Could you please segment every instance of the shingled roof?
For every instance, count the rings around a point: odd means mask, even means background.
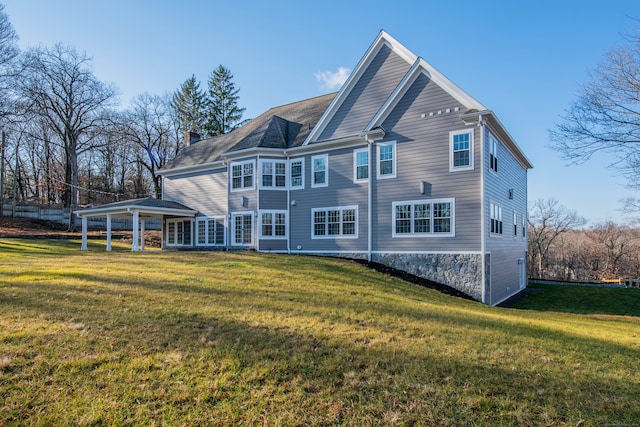
[[[221,160],[223,154],[251,148],[269,148],[284,149],[301,146],[312,129],[335,97],[336,93],[321,96],[272,108],[228,134],[223,135],[198,141],[183,149],[176,158],[166,164],[162,170],[167,170],[186,167],[213,162]]]

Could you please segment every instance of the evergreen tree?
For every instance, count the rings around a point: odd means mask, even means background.
[[[178,118],[181,132],[192,131],[202,134],[205,129],[206,114],[205,110],[206,106],[205,94],[200,89],[200,84],[193,74],[191,77],[186,80],[174,94],[171,100],[171,105],[175,112]]]
[[[229,133],[241,125],[242,116],[245,109],[238,106],[238,90],[232,80],[233,76],[230,70],[222,65],[221,65],[211,73],[208,82],[207,119],[205,127],[207,135],[214,136]]]

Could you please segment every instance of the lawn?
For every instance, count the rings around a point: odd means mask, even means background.
[[[122,246],[107,254],[104,246],[90,241],[90,251],[79,252],[79,241],[0,239],[0,425],[398,425],[479,426],[521,425],[637,425],[640,415],[640,317],[605,314],[580,314],[497,308],[445,295],[369,270],[358,263],[334,259],[249,253],[132,253]]]

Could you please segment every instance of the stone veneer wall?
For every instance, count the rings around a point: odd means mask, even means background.
[[[452,287],[466,294],[479,301],[482,299],[482,259],[480,254],[382,254],[372,253],[372,260],[390,267]]]

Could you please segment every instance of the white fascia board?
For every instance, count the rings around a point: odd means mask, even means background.
[[[122,215],[133,214],[134,210],[144,215],[162,215],[183,216],[192,217],[196,215],[197,211],[186,209],[159,208],[149,207],[144,207],[133,205],[128,206],[110,207],[101,208],[99,207],[74,211],[74,214],[80,217],[91,217],[104,216],[108,214],[117,215]]]
[[[486,107],[450,80],[427,62],[423,59],[419,58],[421,67],[423,67],[429,74],[432,80],[441,87],[449,94],[457,100],[468,109],[486,110]]]
[[[158,174],[162,176],[170,176],[188,173],[196,172],[209,169],[214,169],[226,167],[221,159],[217,161],[180,167],[175,168],[162,170],[158,171]]]
[[[233,159],[247,157],[257,155],[267,155],[284,156],[286,149],[276,148],[271,148],[254,147],[225,153],[222,156],[226,159]]]
[[[304,146],[315,140],[322,132],[335,113],[349,94],[362,75],[366,70],[384,44],[410,64],[414,63],[418,57],[382,29],[376,38],[365,54],[361,59],[354,70],[347,79],[338,93],[302,145]]]
[[[365,138],[366,135],[360,134],[347,137],[310,144],[310,145],[295,147],[285,150],[285,155],[292,156],[309,153],[317,151],[324,151],[352,146],[367,145],[367,142]]]

